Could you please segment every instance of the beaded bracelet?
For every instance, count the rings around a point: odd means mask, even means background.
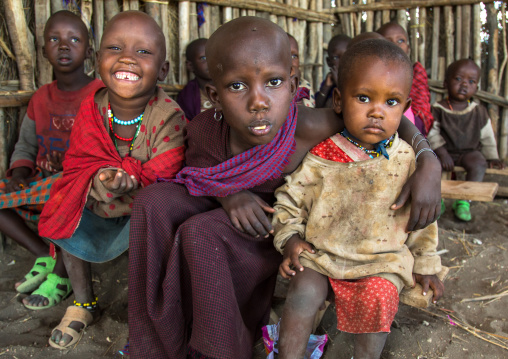
[[[97,307],[98,297],[95,297],[95,301],[93,301],[90,303],[78,303],[75,299],[74,301],[74,305],[80,307],[82,307],[89,310],[96,309]]]
[[[420,150],[419,150],[416,155],[415,158],[415,163],[417,163],[418,158],[420,154],[427,151],[427,152],[431,152],[437,159],[437,155],[436,154],[432,149],[428,148],[424,148]]]

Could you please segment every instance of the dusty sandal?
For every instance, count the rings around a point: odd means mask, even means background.
[[[63,278],[53,273],[49,273],[46,280],[41,284],[38,289],[33,292],[32,295],[38,295],[48,299],[48,304],[44,306],[39,306],[25,305],[26,308],[33,310],[40,310],[52,307],[59,303],[70,295],[72,291],[72,286],[69,278]],[[61,286],[65,286],[66,290],[58,288],[59,284]]]
[[[37,258],[34,265],[30,271],[25,275],[25,281],[20,284],[16,289],[18,293],[30,293],[39,287],[43,283],[46,278],[48,274],[52,272],[57,261],[50,256],[46,257],[41,257]]]
[[[91,324],[93,320],[93,316],[90,311],[82,307],[73,306],[68,307],[64,316],[58,326],[53,329],[49,341],[50,346],[61,350],[66,349],[78,342],[81,338],[83,334],[86,327]],[[62,337],[66,334],[72,337],[72,339],[66,346],[62,346],[56,343],[52,340],[53,332],[57,330],[61,331]],[[73,322],[78,322],[83,324],[83,328],[80,329],[79,332],[68,326]]]

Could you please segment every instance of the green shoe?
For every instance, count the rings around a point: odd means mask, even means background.
[[[71,282],[69,278],[63,278],[54,273],[50,273],[45,281],[40,285],[38,289],[33,292],[32,291],[32,295],[38,295],[48,299],[48,304],[45,306],[37,306],[25,305],[26,309],[36,310],[40,310],[52,307],[59,303],[63,300],[67,298],[72,292],[72,287]],[[65,287],[65,290],[58,288],[59,285]]]
[[[458,200],[453,203],[452,208],[456,217],[460,220],[468,222],[472,220],[470,209],[470,204],[468,201],[462,200]]]
[[[50,256],[46,257],[41,257],[37,258],[34,265],[30,271],[25,275],[25,281],[20,284],[16,289],[18,293],[30,293],[39,287],[41,283],[45,280],[48,274],[52,272],[57,261]]]

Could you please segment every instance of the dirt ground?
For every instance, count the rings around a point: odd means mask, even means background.
[[[417,358],[421,359],[508,358],[508,296],[472,301],[465,300],[508,292],[508,244],[506,235],[508,224],[508,200],[498,198],[493,202],[472,204],[473,220],[467,224],[454,219],[451,209],[451,200],[446,201],[448,209],[439,221],[440,233],[440,250],[447,250],[442,256],[442,263],[452,269],[445,283],[446,289],[445,296],[437,305],[421,311],[401,304],[382,356],[386,359]],[[94,283],[102,308],[102,319],[87,329],[79,345],[65,351],[59,351],[50,347],[47,343],[51,329],[56,326],[63,315],[67,306],[72,305],[72,296],[59,305],[48,310],[36,311],[25,309],[21,302],[22,296],[15,293],[14,283],[32,267],[34,258],[25,250],[14,244],[6,247],[0,258],[0,358],[37,358],[46,359],[62,357],[69,358],[120,358],[128,339],[127,316],[127,253],[110,263],[93,266]],[[330,305],[316,333],[329,335],[323,359],[348,359],[352,357],[352,336],[337,331],[333,305]],[[263,358],[262,342],[258,342],[254,348],[254,359]],[[280,311],[282,302],[275,306],[276,311]]]

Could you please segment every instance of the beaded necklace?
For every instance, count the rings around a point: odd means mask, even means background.
[[[114,130],[113,124],[114,120],[113,121],[114,116],[112,112],[109,103],[108,106],[108,111],[109,123],[110,129],[114,136],[114,142],[116,150],[118,151],[117,140],[116,142],[117,139],[128,142],[130,141],[129,151],[128,156],[130,156],[130,154],[133,148],[133,145],[140,131],[141,124],[143,117],[144,113],[137,117],[141,119],[139,120],[137,125],[135,134],[133,137],[129,138],[124,138],[116,134]]]
[[[370,158],[374,158],[379,157],[382,153],[388,159],[388,155],[385,149],[391,147],[394,139],[394,135],[387,139],[376,144],[375,145],[375,149],[368,149],[364,147],[355,141],[345,128],[340,134],[350,142],[369,155]]]
[[[449,100],[449,97],[446,97],[446,101],[450,110],[453,111],[454,111],[452,106]],[[468,106],[470,105],[470,101],[468,98]]]
[[[129,121],[124,121],[120,120],[115,116],[113,114],[110,105],[110,103],[108,103],[108,117],[113,119],[114,123],[121,125],[131,125],[139,122],[142,121],[144,113],[144,112],[137,117]]]

